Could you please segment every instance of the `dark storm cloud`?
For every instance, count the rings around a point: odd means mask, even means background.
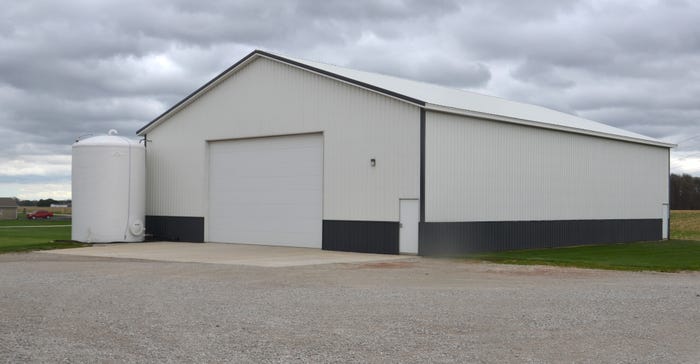
[[[422,2],[344,2],[271,2],[262,6],[256,1],[223,1],[197,5],[190,1],[174,1],[132,2],[127,1],[83,2],[68,2],[39,1],[22,3],[8,9],[0,26],[0,68],[3,83],[18,89],[46,95],[56,95],[62,99],[82,99],[86,97],[153,96],[170,100],[173,94],[181,95],[188,89],[196,86],[235,60],[231,54],[223,54],[218,48],[231,47],[237,58],[257,45],[299,53],[289,46],[304,43],[312,46],[333,43],[341,46],[360,37],[367,27],[357,27],[358,22],[380,29],[390,22],[399,30],[401,22],[415,18],[427,18],[433,13],[455,10],[456,6],[449,2],[426,3]],[[149,67],[149,59],[162,54],[170,55],[178,70],[168,73],[158,71],[158,63]]]
[[[500,64],[506,66],[497,86],[492,82],[488,88],[498,88],[500,94],[507,97],[547,106],[655,137],[677,142],[685,135],[700,135],[700,71],[700,28],[697,24],[700,8],[697,2],[681,1],[657,2],[562,2],[557,5],[546,2],[497,2],[476,3],[459,21],[471,24],[470,31],[459,32],[456,43],[461,51],[489,65]],[[680,145],[679,150],[698,146]],[[501,16],[505,11],[512,17]]]
[[[188,1],[138,1],[68,2],[37,1],[18,3],[6,10],[0,25],[0,106],[5,112],[0,114],[0,126],[17,131],[25,141],[44,145],[69,144],[77,135],[120,127],[123,133],[130,134],[163,110],[255,47],[278,49],[302,56],[305,48],[328,45],[349,46],[369,30],[389,39],[403,36],[402,24],[407,21],[429,22],[434,16],[458,9],[453,2],[366,2],[271,2],[262,6],[256,1],[218,1],[199,4]],[[453,63],[452,69],[465,68],[465,85],[475,78],[479,82],[488,77],[488,70],[481,64],[463,66]],[[450,80],[444,74],[434,74],[427,77],[433,81]],[[17,150],[7,145],[2,151],[7,156]]]
[[[527,60],[512,71],[511,74],[515,79],[525,82],[548,87],[563,88],[563,89],[572,87],[576,84],[572,80],[558,74],[556,69],[552,64],[544,63],[539,63],[531,60]]]
[[[348,63],[349,67],[390,75],[409,78],[452,87],[460,88],[481,86],[488,82],[491,76],[490,70],[484,64],[452,58],[449,54],[431,56],[425,59],[413,58],[403,59],[371,54],[362,57],[353,59]]]
[[[545,0],[522,2],[505,0],[427,1],[410,0],[364,1],[219,1],[197,2],[187,0],[123,1],[46,1],[17,1],[3,6],[0,16],[0,131],[7,142],[0,146],[0,167],[13,163],[17,175],[27,168],[22,157],[54,154],[67,155],[76,136],[115,128],[131,136],[139,127],[256,47],[289,55],[482,92],[542,105],[675,142],[700,134],[700,26],[700,4],[689,1],[613,1]],[[679,145],[680,151],[700,150],[696,139]],[[41,176],[41,171],[30,170],[26,176]]]

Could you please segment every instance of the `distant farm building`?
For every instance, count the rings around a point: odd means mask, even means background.
[[[0,220],[13,220],[17,219],[18,210],[18,206],[15,199],[12,198],[0,197]]]

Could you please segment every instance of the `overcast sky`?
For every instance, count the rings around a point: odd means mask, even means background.
[[[0,196],[16,196],[22,199],[70,198],[70,146],[78,136],[118,129],[121,135],[134,136],[136,130],[255,48],[322,62],[405,77],[541,105],[679,144],[672,154],[672,171],[700,175],[700,2],[679,0],[655,1],[634,0],[620,1],[531,0],[415,1],[342,0],[296,1],[96,1],[49,0],[4,2],[0,18]]]

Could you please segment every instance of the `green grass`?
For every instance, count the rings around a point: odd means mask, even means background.
[[[696,240],[700,240],[700,211],[696,210],[675,210],[671,212],[671,225],[670,230],[672,239]]]
[[[501,263],[534,265],[534,264],[591,268],[640,271],[645,270],[672,272],[691,270],[700,270],[700,211],[687,211],[673,210],[671,214],[671,240],[654,242],[642,242],[543,249],[500,252],[469,255],[467,259],[476,259]]]
[[[35,226],[58,225],[70,225],[72,220],[58,220],[52,219],[48,220],[42,219],[34,220],[30,220],[23,218],[16,220],[0,220],[0,227],[11,226]]]
[[[669,272],[674,272],[692,270],[700,270],[700,241],[680,240],[670,240],[655,242],[640,242],[545,249],[512,251],[480,254],[468,256],[469,258],[509,264],[536,264],[590,268],[639,271],[646,270]]]
[[[0,222],[0,253],[19,252],[80,247],[89,246],[85,244],[69,242],[58,242],[62,241],[70,240],[71,236],[71,232],[70,221],[40,220],[5,220]],[[18,226],[33,226],[28,228]]]

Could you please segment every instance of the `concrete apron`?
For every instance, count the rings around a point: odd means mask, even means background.
[[[253,266],[264,267],[284,267],[341,263],[359,263],[404,260],[413,258],[406,256],[328,251],[319,249],[238,244],[208,243],[148,242],[150,243],[96,244],[90,247],[45,251],[40,253],[99,257],[122,258],[175,262],[188,262]]]

